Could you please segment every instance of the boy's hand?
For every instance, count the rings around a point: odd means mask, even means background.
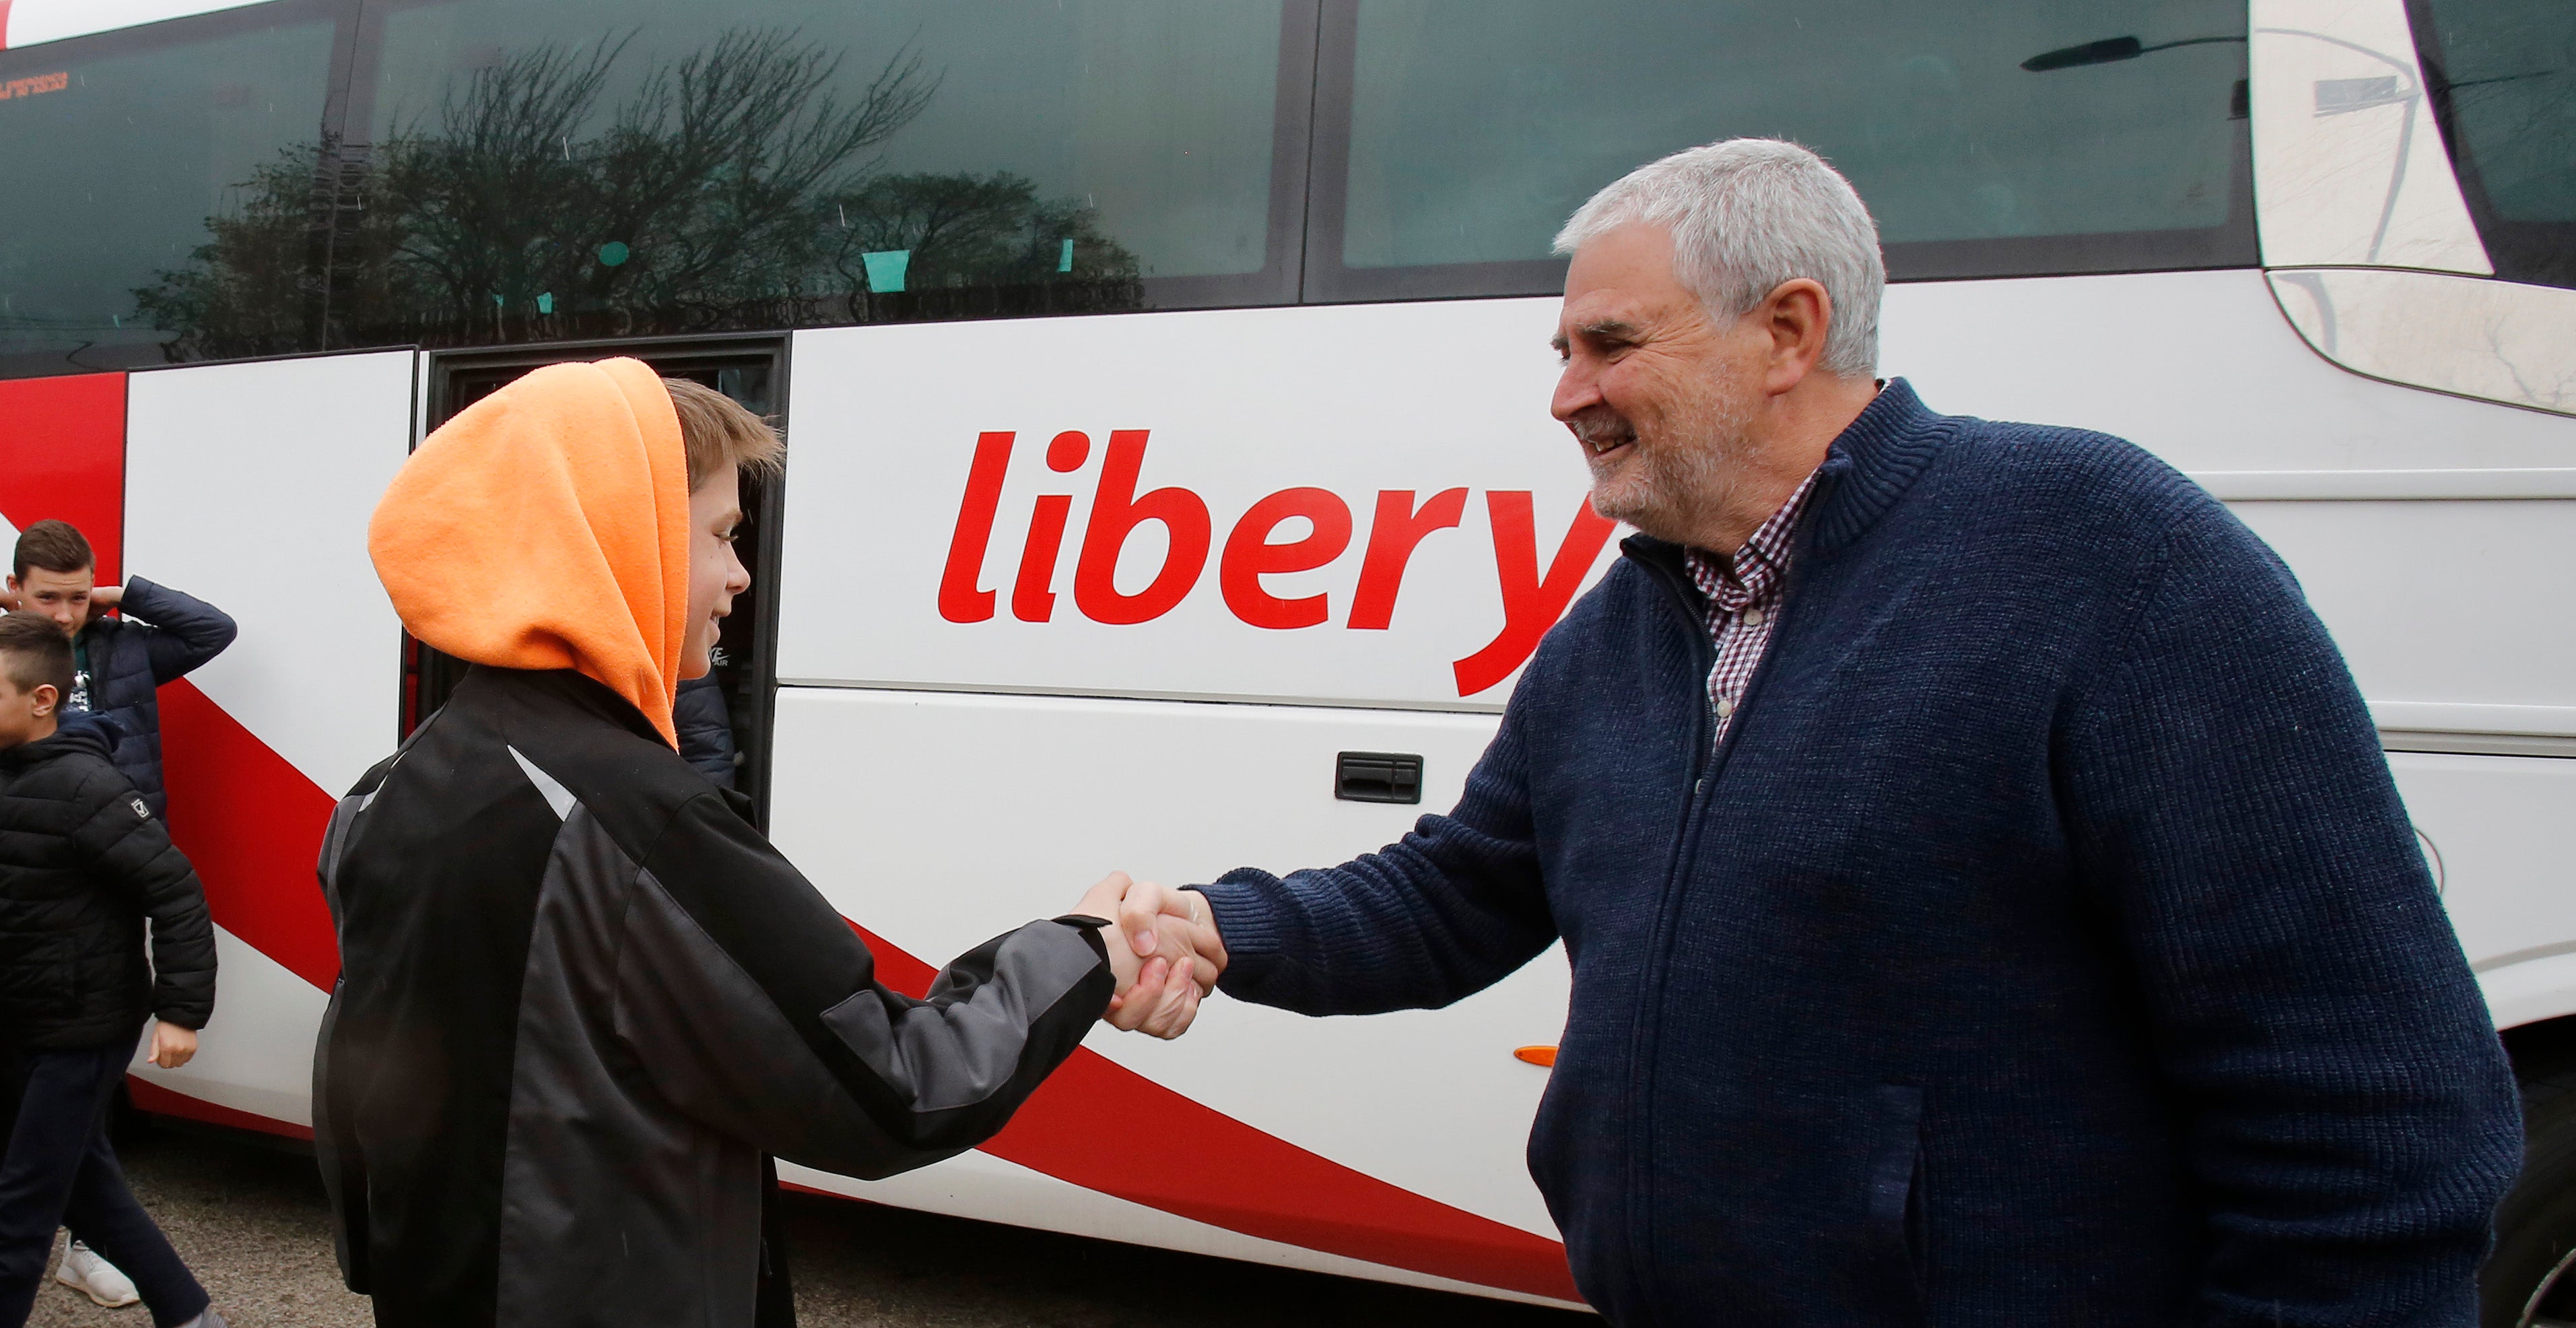
[[[1227,956],[1206,896],[1195,891],[1173,889],[1151,881],[1128,884],[1117,905],[1118,929],[1136,952],[1170,956],[1183,952],[1191,958],[1190,972],[1203,996],[1213,990],[1226,965]]]
[[[1213,948],[1212,928],[1204,933],[1185,919],[1176,919],[1152,950],[1138,950],[1119,927],[1104,928],[1102,936],[1118,986],[1104,1020],[1123,1031],[1141,1031],[1160,1038],[1175,1038],[1189,1026],[1207,986],[1212,986],[1216,966],[1208,963],[1195,943]],[[1097,917],[1116,917],[1121,900],[1134,885],[1124,872],[1114,872],[1088,892],[1076,910]]]
[[[164,1021],[156,1020],[150,1059],[156,1066],[165,1069],[177,1069],[188,1063],[196,1053],[198,1044],[198,1032]]]

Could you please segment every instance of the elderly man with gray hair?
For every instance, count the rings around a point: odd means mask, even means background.
[[[1883,270],[1872,220],[1847,182],[1814,154],[1787,143],[1734,139],[1646,165],[1587,202],[1557,240],[1571,260],[1557,341],[1565,365],[1553,406],[1592,466],[1594,507],[1642,532],[1538,649],[1459,804],[1375,855],[1282,878],[1247,868],[1186,892],[1136,886],[1121,911],[1131,935],[1213,917],[1226,993],[1315,1015],[1443,1006],[1496,981],[1562,937],[1573,971],[1570,1017],[1528,1154],[1586,1297],[1617,1325],[2469,1325],[2491,1213],[2520,1159],[2514,1086],[2348,670],[2281,562],[2207,493],[2135,446],[2099,434],[1935,414],[1903,381],[1874,379]]]

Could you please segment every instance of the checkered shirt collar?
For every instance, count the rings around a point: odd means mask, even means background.
[[[1776,596],[1787,567],[1794,530],[1815,483],[1816,473],[1811,472],[1792,495],[1750,536],[1732,560],[1693,546],[1687,553],[1687,567],[1696,586],[1709,597],[1713,608],[1729,616]]]

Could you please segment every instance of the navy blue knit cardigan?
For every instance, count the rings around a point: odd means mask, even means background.
[[[2147,453],[2104,435],[1935,415],[1895,381],[1834,444],[1802,527],[1777,634],[1723,745],[1711,744],[1701,606],[1673,546],[1643,537],[1542,643],[1458,806],[1375,855],[1282,879],[1243,869],[1206,888],[1232,956],[1228,994],[1316,1015],[1445,1005],[1498,980],[1562,937],[1572,966],[1571,1014],[1528,1153],[1585,1295],[1617,1325],[2468,1325],[2492,1210],[2520,1160],[2515,1088],[2348,671],[2285,567],[2216,500]]]

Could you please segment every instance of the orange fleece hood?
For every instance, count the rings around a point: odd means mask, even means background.
[[[521,669],[574,669],[627,699],[676,747],[671,705],[686,628],[689,561],[687,464],[677,416],[659,376],[637,359],[615,358],[539,368],[464,410],[429,436],[401,469],[374,511],[369,528],[370,558],[406,629],[424,643],[469,662]]]

